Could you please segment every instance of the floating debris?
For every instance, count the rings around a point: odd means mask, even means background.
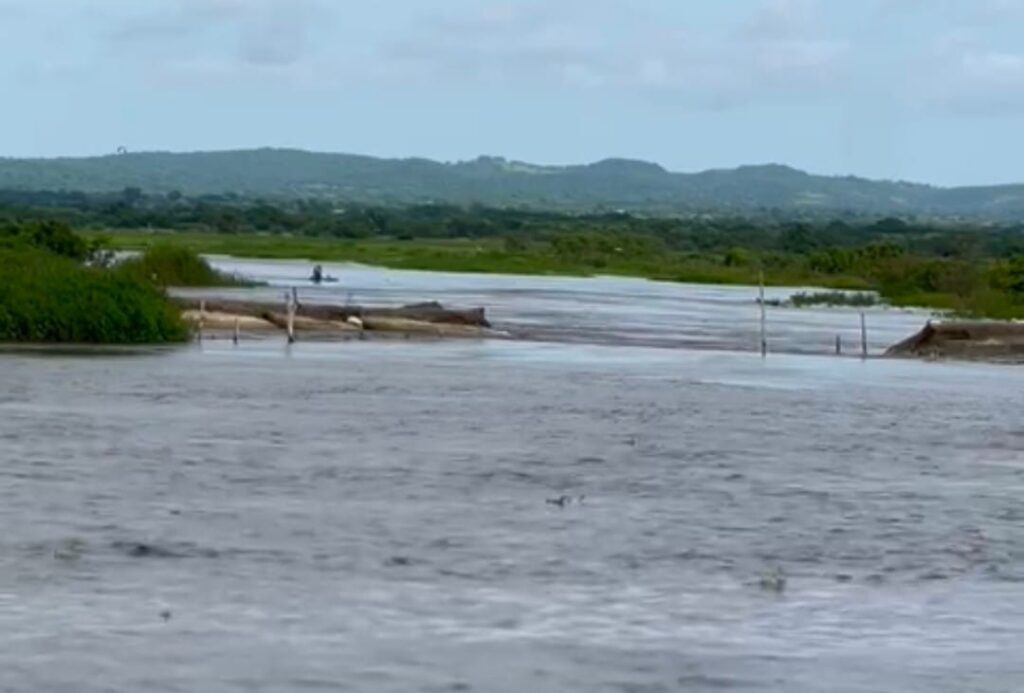
[[[781,594],[786,590],[787,584],[787,579],[781,569],[776,568],[772,573],[762,575],[759,581],[759,586],[763,591]]]
[[[53,550],[53,558],[58,560],[67,561],[74,561],[80,559],[84,552],[86,545],[84,540],[77,538],[72,538],[64,541]]]
[[[563,508],[573,503],[582,504],[587,496],[581,495],[575,498],[567,495],[562,495],[556,498],[550,498],[546,499],[546,504],[553,505]]]

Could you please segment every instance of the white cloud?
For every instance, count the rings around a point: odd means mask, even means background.
[[[158,3],[154,9],[119,17],[109,35],[113,43],[120,48],[149,55],[151,60],[162,62],[164,58],[176,59],[184,51],[203,54],[193,59],[232,59],[257,66],[294,64],[305,56],[309,47],[309,37],[314,28],[330,15],[317,0],[174,0]]]
[[[745,35],[755,40],[780,40],[805,37],[818,31],[821,24],[820,6],[817,0],[764,0],[741,26]]]
[[[1024,54],[970,49],[959,54],[951,64],[951,68],[943,81],[944,87],[938,91],[939,98],[948,106],[957,111],[979,114],[1007,115],[1018,115],[1024,112]]]
[[[414,33],[387,48],[382,59],[402,67],[389,70],[390,75],[413,75],[420,81],[498,83],[530,87],[556,86],[672,92],[693,103],[716,107],[743,104],[777,91],[792,93],[823,88],[846,56],[847,44],[828,35],[817,0],[762,0],[745,20],[723,28],[691,27],[665,21],[665,12],[647,12],[621,4],[567,0],[559,4],[526,3],[493,5],[471,14],[429,16],[417,23]]]
[[[487,7],[470,14],[426,16],[420,19],[413,34],[387,45],[381,57],[385,63],[393,63],[400,67],[389,71],[395,74],[410,74],[449,81],[499,81],[532,80],[538,85],[565,80],[574,83],[591,85],[604,80],[606,71],[597,64],[601,58],[603,37],[599,28],[577,20],[575,13],[536,4],[524,5],[501,4]]]
[[[1006,21],[1024,17],[1024,0],[878,0],[878,10],[883,18],[905,17],[911,15],[952,18],[958,27],[980,27],[996,25]]]
[[[940,35],[909,64],[908,71],[912,74],[917,95],[928,106],[952,113],[978,115],[1016,115],[1024,113],[1024,53],[1015,46],[1004,48],[990,38],[991,34],[981,29],[960,27]]]
[[[74,80],[72,73],[114,74],[146,82],[168,80],[180,85],[242,85],[271,83],[325,91],[345,87],[427,85],[469,91],[486,84],[528,92],[564,89],[605,93],[615,98],[653,98],[683,106],[721,109],[768,103],[848,102],[869,93],[881,103],[916,104],[937,111],[1010,113],[1024,112],[1015,17],[1024,19],[1024,0],[876,0],[858,7],[824,0],[745,0],[743,11],[681,11],[670,0],[557,0],[464,1],[453,11],[454,2],[419,1],[434,11],[413,13],[414,2],[394,17],[379,12],[374,32],[361,33],[368,14],[329,0],[91,0],[0,0],[0,29],[22,34],[7,17],[20,16],[40,34],[14,58],[11,72],[25,83]],[[857,33],[863,27],[879,29],[870,35]],[[61,46],[51,57],[46,46]]]

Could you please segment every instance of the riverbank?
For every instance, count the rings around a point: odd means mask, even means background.
[[[1024,324],[1000,322],[961,322],[955,321],[936,323],[929,321],[921,330],[889,348],[885,356],[907,358],[964,360],[1000,363],[1024,363]]]
[[[264,338],[278,333],[293,341],[300,335],[303,339],[324,340],[364,339],[368,337],[427,338],[478,338],[508,336],[492,328],[483,308],[460,310],[449,309],[436,302],[412,304],[396,308],[366,307],[350,305],[312,304],[290,301],[285,305],[251,300],[229,300],[194,297],[175,297],[174,302],[182,312],[182,317],[192,328],[199,338],[232,339],[236,341],[242,337]]]

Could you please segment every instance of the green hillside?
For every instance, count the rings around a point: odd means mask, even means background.
[[[922,214],[1006,219],[1024,216],[1024,185],[964,188],[942,188],[910,183],[812,175],[781,165],[752,166],[690,174],[670,172],[652,163],[612,159],[588,165],[559,167],[539,166],[491,157],[456,163],[443,163],[422,159],[389,160],[363,156],[274,149],[186,153],[141,153],[91,158],[33,159],[0,159],[0,189],[105,192],[137,187],[150,193],[219,194],[231,193],[260,196],[315,197],[383,204],[440,203],[522,206],[559,210],[625,209],[634,212],[665,214],[707,211],[796,210],[891,215]]]

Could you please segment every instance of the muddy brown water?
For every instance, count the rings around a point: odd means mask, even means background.
[[[0,691],[1016,691],[1024,688],[1024,454],[1024,371],[1013,367],[833,358],[819,354],[837,328],[859,330],[856,314],[846,311],[772,312],[773,344],[795,346],[764,361],[756,356],[756,319],[748,290],[677,287],[624,280],[567,280],[429,275],[331,267],[349,285],[331,290],[386,302],[428,297],[459,305],[488,305],[499,326],[534,326],[533,338],[517,341],[312,344],[209,342],[166,351],[2,352],[0,368]],[[873,310],[874,350],[920,326],[922,314]],[[249,273],[285,285],[308,267],[292,263],[240,263]]]

